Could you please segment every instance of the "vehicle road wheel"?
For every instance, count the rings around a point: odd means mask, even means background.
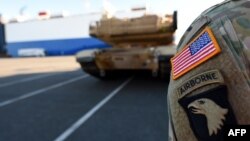
[[[102,70],[100,70],[97,66],[95,62],[84,62],[80,63],[83,70],[85,72],[89,74],[90,74],[90,75],[102,80],[106,80],[109,79],[109,75],[108,71]]]

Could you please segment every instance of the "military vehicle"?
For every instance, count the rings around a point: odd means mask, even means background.
[[[121,19],[114,17],[109,17],[105,13],[100,20],[89,26],[89,32],[90,36],[100,39],[111,45],[113,47],[109,48],[83,51],[78,52],[76,56],[77,60],[80,64],[83,70],[87,73],[91,75],[101,79],[105,79],[109,78],[118,71],[125,70],[148,70],[152,72],[153,76],[159,76],[162,78],[168,78],[170,71],[170,59],[175,53],[174,37],[174,33],[177,28],[177,13],[176,11],[171,15],[166,15],[163,17],[153,14],[144,14],[143,16],[134,18],[125,18]]]

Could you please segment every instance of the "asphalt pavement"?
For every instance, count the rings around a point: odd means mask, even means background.
[[[75,61],[73,57],[60,57],[54,58],[4,59],[0,60],[0,69],[3,68],[0,72],[0,99],[0,141],[97,141],[168,141],[167,92],[168,83],[151,77],[150,74],[136,74],[118,79],[106,81],[96,79],[83,72]]]

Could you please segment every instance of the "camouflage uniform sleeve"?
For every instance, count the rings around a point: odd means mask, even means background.
[[[172,60],[172,72],[168,92],[169,112],[173,133],[176,137],[177,141],[187,140],[188,141],[218,141],[223,140],[223,133],[225,125],[232,124],[250,124],[250,112],[247,107],[250,107],[250,46],[250,1],[244,0],[227,0],[203,12],[190,26],[183,36],[178,45],[177,53]]]

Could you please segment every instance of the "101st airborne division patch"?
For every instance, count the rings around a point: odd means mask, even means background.
[[[172,71],[172,75],[174,80],[178,78],[186,73],[199,65],[204,62],[211,58],[217,54],[221,52],[221,50],[210,28],[208,27],[206,27],[200,34],[185,47],[177,54],[172,58],[171,57]]]

